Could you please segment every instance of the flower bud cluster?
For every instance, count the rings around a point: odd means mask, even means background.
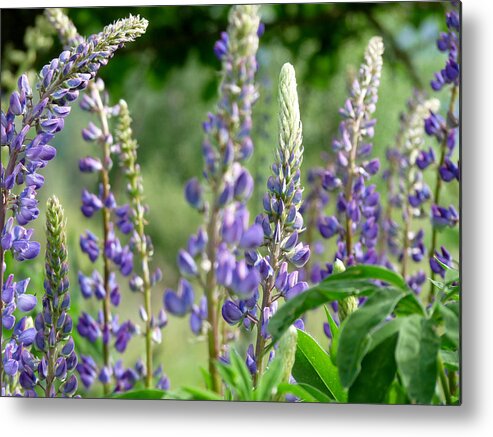
[[[345,264],[350,265],[357,263],[375,264],[379,262],[376,246],[379,232],[380,200],[375,185],[367,185],[367,181],[380,170],[379,159],[371,159],[372,143],[376,121],[373,116],[378,98],[384,46],[381,37],[372,37],[365,52],[365,59],[350,89],[350,96],[338,113],[344,118],[339,127],[339,137],[332,143],[336,158],[335,170],[326,170],[322,177],[322,185],[324,189],[336,195],[336,214],[332,216],[321,216],[317,227],[324,238],[338,237],[336,259],[344,260]],[[327,264],[327,271],[320,270],[320,279],[326,276],[332,268]]]

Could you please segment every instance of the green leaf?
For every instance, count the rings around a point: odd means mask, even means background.
[[[269,365],[268,369],[263,373],[261,377],[257,387],[254,393],[254,400],[259,401],[269,401],[273,400],[272,396],[277,393],[277,387],[281,382],[283,375],[283,362],[279,359],[274,358]]]
[[[235,349],[230,355],[230,363],[217,362],[216,364],[218,372],[226,385],[233,394],[238,400],[252,400],[253,390],[251,376],[245,363]]]
[[[401,299],[395,309],[395,314],[399,316],[405,316],[413,314],[418,314],[423,316],[426,315],[426,311],[419,299],[418,299],[414,293],[409,293],[402,299]]]
[[[458,351],[444,350],[440,350],[440,354],[445,368],[450,371],[458,371],[459,369],[459,356]]]
[[[344,279],[359,280],[378,280],[400,289],[405,290],[409,289],[405,280],[398,274],[388,269],[382,267],[371,265],[356,265],[348,268],[343,272],[336,275],[332,275],[322,282],[340,281]]]
[[[341,331],[339,341],[339,345],[337,353],[337,365],[339,372],[341,382],[344,387],[350,387],[355,380],[361,368],[361,362],[368,351],[370,346],[370,336],[375,329],[391,314],[398,303],[404,296],[404,291],[392,288],[384,288],[378,290],[370,296],[364,305],[350,315],[346,321]]]
[[[307,384],[298,384],[281,383],[278,388],[278,394],[283,395],[287,394],[291,394],[295,396],[304,402],[315,403],[330,403],[334,402],[334,400],[316,388]]]
[[[381,290],[382,286],[378,286],[372,281],[377,280],[385,282],[401,290],[408,290],[407,285],[402,277],[395,273],[387,269],[381,267],[366,265],[357,265],[349,268],[345,271],[338,274],[331,275],[319,284],[304,292],[289,301],[280,308],[270,321],[268,328],[272,336],[273,340],[272,344],[276,343],[288,327],[292,325],[294,321],[307,311],[312,310],[326,303],[343,299],[353,295],[362,296],[368,296],[377,290]]]
[[[183,387],[183,391],[188,394],[195,400],[211,400],[215,401],[219,400],[223,400],[223,398],[218,394],[210,390],[197,387]]]
[[[457,350],[459,346],[460,338],[459,315],[459,302],[450,302],[447,304],[437,304],[432,317],[439,323],[443,323],[442,343],[442,347],[446,349]]]
[[[137,400],[141,399],[146,400],[144,399],[151,400],[162,399],[166,396],[166,391],[161,390],[157,389],[141,389],[139,390],[134,390],[128,391],[124,393],[118,394],[113,395],[113,398],[120,399],[137,399]]]
[[[209,371],[203,367],[200,367],[200,371],[205,385],[207,389],[212,389],[213,384],[212,383],[212,379]]]
[[[353,403],[383,403],[394,379],[397,368],[395,358],[395,349],[399,333],[395,333],[382,341],[369,352],[365,356],[361,364],[361,371],[354,382],[349,389],[348,396],[348,402]]]
[[[337,363],[336,362],[337,350],[340,331],[340,328],[333,319],[327,307],[324,304],[324,309],[330,329],[332,336],[332,338],[330,343],[329,354],[333,364]]]
[[[301,384],[307,384],[314,387],[337,401],[342,403],[347,401],[347,395],[340,383],[337,368],[332,362],[329,356],[311,336],[304,331],[298,330],[298,338],[295,363],[293,367],[292,373],[297,382]]]
[[[236,350],[232,350],[234,351],[230,354],[231,366],[235,369],[236,377],[236,386],[230,388],[235,389],[239,393],[241,400],[250,400],[252,396],[253,388],[252,378],[245,361],[242,359]]]
[[[411,400],[421,404],[428,404],[431,402],[435,389],[437,377],[437,360],[440,340],[435,331],[434,320],[424,318],[417,315],[412,315],[403,320],[396,349],[396,358],[398,370],[401,376],[403,384],[407,390],[408,396]]]

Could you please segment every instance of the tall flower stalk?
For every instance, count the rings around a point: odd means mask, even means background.
[[[215,363],[224,351],[227,335],[222,326],[220,315],[222,303],[228,293],[236,293],[244,297],[251,297],[259,284],[258,271],[247,267],[245,260],[236,258],[240,249],[251,248],[262,241],[262,233],[258,226],[248,230],[248,214],[246,203],[253,191],[253,178],[242,165],[253,153],[253,144],[250,137],[252,123],[252,107],[257,98],[254,79],[257,68],[256,55],[258,47],[258,34],[260,23],[258,12],[259,7],[254,5],[237,5],[230,10],[228,30],[223,33],[213,49],[222,63],[222,77],[219,91],[220,99],[215,113],[210,115],[204,124],[205,138],[202,148],[205,163],[203,183],[194,177],[185,185],[186,200],[204,216],[203,225],[190,239],[187,250],[179,251],[178,265],[183,276],[196,280],[205,293],[199,307],[193,307],[193,288],[187,279],[181,279],[177,293],[171,290],[165,291],[164,302],[168,312],[183,316],[191,311],[191,328],[196,333],[206,331],[208,345],[209,367],[212,388],[217,392],[221,391],[220,380]],[[210,195],[207,201],[203,196],[206,192]]]
[[[78,46],[62,52],[59,56],[43,67],[39,75],[40,81],[36,86],[39,95],[36,102],[26,74],[18,79],[18,90],[11,94],[7,113],[1,112],[1,146],[8,148],[8,158],[5,165],[2,157],[0,169],[0,188],[1,192],[0,223],[2,242],[0,249],[0,264],[2,268],[0,279],[0,289],[4,289],[4,272],[5,251],[11,250],[17,261],[35,258],[39,252],[39,243],[30,241],[33,229],[26,230],[24,226],[39,216],[35,191],[42,187],[45,178],[38,173],[55,155],[57,150],[48,144],[64,126],[64,119],[70,112],[70,105],[78,98],[80,90],[85,89],[96,75],[101,66],[106,65],[117,49],[141,35],[147,26],[147,21],[135,16],[106,27],[101,32],[81,41]],[[0,362],[0,385],[2,382],[3,366]],[[0,300],[0,312],[3,312],[3,300]],[[7,218],[9,211],[14,216]],[[15,195],[16,189],[21,192]],[[13,218],[18,222],[16,226]]]
[[[379,196],[374,185],[366,186],[366,181],[378,172],[380,165],[378,159],[368,159],[372,149],[371,138],[373,138],[376,121],[372,116],[376,108],[382,66],[383,44],[381,37],[372,37],[365,52],[365,59],[351,88],[350,95],[340,113],[344,118],[339,127],[339,136],[332,144],[337,157],[336,171],[326,171],[324,177],[324,189],[337,192],[337,216],[323,217],[319,223],[319,230],[324,238],[330,238],[335,235],[339,236],[336,257],[349,266],[357,262],[378,263],[378,257],[375,247],[379,231],[378,222],[380,211]]]
[[[301,167],[303,158],[302,129],[298,99],[295,71],[291,64],[284,64],[281,70],[279,80],[279,144],[276,150],[276,159],[272,167],[273,174],[268,181],[268,191],[263,199],[265,214],[258,216],[256,222],[262,225],[266,254],[263,258],[256,254],[255,264],[258,265],[262,276],[261,287],[262,292],[259,321],[257,327],[255,350],[256,369],[254,375],[254,382],[258,381],[260,375],[263,371],[266,340],[268,336],[267,327],[269,318],[275,311],[277,298],[289,299],[299,294],[308,288],[308,283],[298,280],[298,269],[304,266],[309,259],[310,253],[308,246],[298,241],[300,233],[304,231],[303,219],[299,211],[302,202]],[[290,273],[287,265],[292,265],[296,269]]]
[[[37,315],[35,322],[36,333],[35,344],[44,354],[38,366],[38,375],[45,397],[54,397],[61,393],[67,397],[73,396],[77,390],[78,385],[77,378],[73,373],[77,364],[77,356],[74,349],[74,341],[71,336],[72,326],[72,319],[69,314],[70,306],[70,298],[68,272],[68,259],[65,228],[66,224],[63,210],[56,196],[51,196],[47,203],[46,218],[46,234],[45,275],[43,305],[43,311]]]
[[[431,86],[434,91],[439,91],[445,88],[449,90],[450,96],[445,120],[439,113],[431,112],[424,124],[425,130],[428,135],[435,138],[438,145],[438,160],[436,168],[436,180],[433,192],[431,217],[433,226],[429,256],[431,278],[435,279],[436,275],[444,276],[445,270],[441,264],[451,265],[452,259],[451,255],[443,245],[439,252],[437,247],[438,241],[438,232],[446,226],[454,227],[459,221],[458,214],[454,206],[441,206],[442,199],[443,183],[449,183],[460,178],[459,164],[452,161],[452,156],[456,145],[459,123],[458,116],[455,114],[460,82],[460,41],[459,37],[460,29],[460,19],[457,11],[453,9],[446,14],[447,32],[442,32],[437,41],[439,51],[447,53],[448,57],[445,67],[435,74],[435,78],[431,82]],[[428,165],[432,164],[434,160],[430,153],[422,150],[422,160]],[[428,299],[432,300],[434,296],[434,285],[431,281]]]
[[[145,232],[147,207],[144,203],[143,192],[143,183],[140,166],[137,162],[137,153],[138,145],[133,136],[131,125],[131,118],[127,103],[123,100],[119,101],[119,123],[116,130],[116,140],[120,150],[120,165],[123,170],[127,180],[127,192],[130,202],[130,212],[127,208],[121,211],[121,216],[128,215],[133,225],[132,248],[140,263],[140,271],[135,273],[131,279],[131,287],[143,293],[144,305],[140,312],[145,324],[145,347],[146,365],[145,384],[148,389],[153,385],[153,374],[154,374],[152,345],[154,341],[160,342],[161,336],[161,329],[166,325],[167,321],[165,312],[162,308],[156,318],[152,315],[151,294],[152,288],[162,276],[159,268],[151,273],[150,265],[153,254],[153,247],[150,238]],[[159,388],[167,388],[166,377],[161,377],[158,383]]]
[[[424,232],[423,228],[416,230],[413,221],[426,216],[425,203],[431,198],[431,191],[425,182],[421,168],[426,163],[422,161],[425,140],[424,121],[429,115],[431,111],[436,112],[439,108],[440,102],[436,99],[425,99],[419,92],[415,92],[413,96],[409,101],[407,111],[400,116],[400,127],[394,147],[387,150],[388,169],[384,172],[383,176],[387,183],[388,192],[387,205],[382,222],[382,247],[397,258],[400,268],[401,275],[407,279],[409,286],[418,293],[426,277],[423,271],[410,272],[410,260],[419,263],[425,257]],[[400,210],[402,227],[395,220],[394,210]]]

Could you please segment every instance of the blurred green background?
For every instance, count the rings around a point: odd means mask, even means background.
[[[444,15],[446,4],[437,2],[391,2],[387,3],[262,5],[261,14],[267,29],[260,42],[257,82],[261,97],[254,108],[254,133],[255,153],[248,165],[257,182],[255,194],[250,203],[251,218],[261,211],[261,201],[277,136],[277,77],[283,63],[291,62],[296,68],[304,133],[305,156],[303,170],[321,164],[321,153],[331,153],[331,143],[340,121],[338,110],[345,100],[347,75],[360,65],[368,39],[375,34],[382,35],[386,47],[377,114],[374,154],[383,158],[387,147],[391,146],[398,130],[399,116],[415,86],[430,91],[428,83],[434,72],[443,67],[446,56],[437,51],[435,41],[439,32],[445,29]],[[177,281],[176,254],[200,222],[200,216],[186,204],[182,194],[185,181],[201,173],[201,123],[215,106],[220,64],[213,54],[212,48],[221,31],[226,29],[229,6],[129,7],[71,8],[66,11],[82,35],[98,32],[104,25],[129,14],[140,14],[149,20],[148,31],[143,37],[121,50],[100,73],[115,105],[121,97],[127,100],[134,119],[134,133],[140,145],[139,158],[143,171],[146,199],[150,207],[148,231],[155,245],[154,266],[160,266],[164,273],[164,281],[154,290],[153,303],[156,309],[162,305],[162,293],[165,287],[175,287]],[[91,272],[91,265],[78,248],[79,233],[86,228],[97,229],[97,220],[86,220],[80,212],[80,192],[83,187],[94,189],[97,182],[93,177],[78,173],[78,158],[97,152],[94,146],[82,141],[80,132],[91,118],[75,105],[63,131],[55,140],[59,156],[45,171],[46,183],[39,195],[42,214],[47,196],[56,193],[64,206],[68,219],[73,302],[74,314],[82,309],[96,312],[92,302],[82,301],[77,285],[77,271]],[[156,362],[162,363],[173,388],[201,382],[200,366],[205,366],[206,345],[190,333],[187,319],[170,318],[161,346],[156,347]],[[2,80],[10,70],[16,73],[15,50],[25,50],[24,33],[42,13],[41,9],[2,9],[1,14]],[[137,319],[141,298],[122,286],[121,318]],[[18,267],[33,278],[32,291],[42,295],[42,257]],[[54,44],[38,54],[34,63],[37,71],[62,49],[53,35]],[[442,232],[439,237],[458,259],[459,237],[457,228]],[[138,338],[132,340],[125,355],[125,361],[130,364],[143,354],[143,341]],[[308,330],[324,342],[320,314],[308,317]],[[443,204],[458,204],[458,184],[448,184]],[[124,190],[122,177],[116,172],[113,176],[113,186],[117,196]],[[37,238],[42,241],[43,216],[35,225]],[[447,92],[437,94],[444,106],[449,102]],[[434,177],[428,172],[428,182],[434,186]],[[384,189],[379,175],[373,181]],[[78,343],[83,351],[88,345],[83,341]],[[328,250],[327,259],[333,259],[333,252]],[[2,82],[3,97],[8,86]],[[2,98],[2,108],[8,99]]]

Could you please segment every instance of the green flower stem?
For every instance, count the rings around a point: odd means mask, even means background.
[[[445,160],[447,149],[447,140],[449,132],[448,127],[444,133],[444,137],[440,146],[440,160],[437,169],[440,169]],[[459,89],[458,86],[453,86],[451,90],[451,96],[448,109],[448,116],[452,119],[454,118],[453,113]],[[435,256],[435,252],[437,245],[437,239],[438,229],[433,225],[431,243],[428,256],[430,260]],[[442,185],[442,180],[437,170],[437,175],[434,193],[433,202],[438,205],[439,204]],[[429,293],[427,297],[428,302],[432,303],[435,293],[435,287],[432,281],[430,281],[430,286]],[[435,281],[436,273],[430,268],[431,279]]]
[[[438,356],[438,369],[439,377],[443,392],[445,400],[445,404],[447,405],[451,405],[452,404],[450,391],[449,385],[445,371],[442,359],[439,354]]]
[[[127,103],[121,99],[119,103],[120,109],[120,121],[116,131],[116,139],[121,148],[121,156],[120,165],[124,170],[125,175],[128,181],[127,190],[127,194],[130,200],[133,212],[132,219],[138,239],[136,246],[136,251],[140,258],[143,284],[144,306],[146,312],[148,316],[145,325],[145,339],[146,371],[145,384],[146,388],[151,388],[153,384],[152,330],[152,321],[151,278],[149,265],[151,258],[150,250],[145,232],[145,206],[143,200],[143,183],[140,168],[137,162],[137,150],[138,146],[137,141],[133,138],[133,134],[131,125],[132,121]]]
[[[106,166],[110,159],[110,145],[107,140],[110,134],[107,115],[102,101],[100,93],[95,84],[91,82],[90,89],[94,96],[103,135],[103,167],[101,171],[101,181],[103,188],[103,199],[107,199],[110,193],[111,189],[109,178],[109,171]],[[104,266],[103,277],[103,284],[105,291],[105,296],[103,300],[103,332],[108,332],[111,320],[110,307],[110,289],[109,285],[110,271],[110,261],[103,251],[103,262]],[[104,205],[102,210],[103,240],[103,247],[107,247],[108,238],[110,230],[110,210]],[[105,368],[110,366],[110,356],[109,345],[103,341],[103,360]],[[103,385],[104,394],[107,395],[111,390],[108,382]]]
[[[218,295],[217,284],[214,266],[216,262],[217,251],[216,250],[218,238],[218,230],[219,212],[216,206],[218,197],[217,188],[217,184],[213,188],[214,191],[212,209],[207,228],[207,232],[209,237],[206,249],[207,256],[210,264],[206,277],[205,291],[207,303],[208,339],[208,355],[209,371],[211,378],[212,390],[220,394],[221,390],[221,380],[216,366],[216,362],[219,357],[220,351],[219,337],[218,316]]]

